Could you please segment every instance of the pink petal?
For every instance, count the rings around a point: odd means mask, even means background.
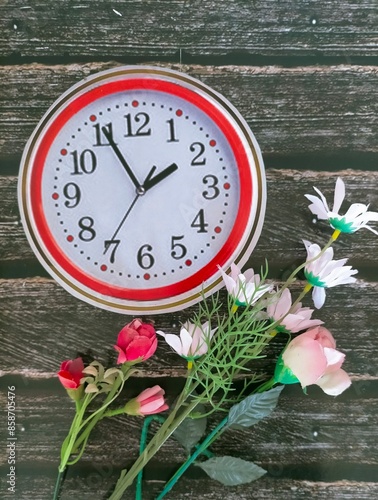
[[[327,364],[328,364],[326,372],[327,374],[333,371],[335,371],[339,369],[343,363],[346,355],[337,350],[325,347],[324,349],[324,353],[327,359]]]
[[[131,328],[127,325],[120,332],[117,339],[117,345],[120,347],[125,350],[129,344],[134,338],[138,336],[138,332],[136,330]]]
[[[127,360],[130,361],[136,360],[138,358],[143,357],[144,360],[146,355],[151,347],[151,340],[146,337],[142,337],[138,336],[127,346],[126,352]]]
[[[321,345],[316,341],[304,335],[300,335],[290,343],[288,347],[284,352],[282,357],[285,365],[291,369],[294,374],[298,379],[303,387],[313,384],[323,375],[327,367],[327,362]]]
[[[61,383],[65,388],[70,389],[75,389],[79,386],[78,385],[71,377],[71,375],[69,372],[65,371],[61,371],[58,373],[58,377]]]
[[[145,411],[144,410],[143,415],[148,415],[153,414],[160,413],[169,409],[169,406],[166,404],[165,404],[161,406],[154,411],[150,411],[150,412]]]
[[[126,362],[127,360],[126,354],[125,353],[121,348],[116,345],[114,345],[115,350],[119,353],[117,361],[117,364],[122,364]]]
[[[144,414],[148,414],[155,413],[158,409],[164,405],[164,398],[162,397],[158,397],[154,398],[151,398],[151,400],[145,403],[142,403],[140,410],[140,413]]]
[[[151,397],[157,394],[162,390],[164,395],[164,391],[162,389],[159,385],[155,385],[154,387],[148,388],[143,391],[135,398],[138,402],[142,402],[143,400]]]
[[[155,338],[153,339],[150,347],[144,355],[143,358],[145,360],[149,359],[156,351],[158,344],[157,338],[155,334]],[[150,341],[151,343],[151,338]]]
[[[344,370],[340,369],[334,372],[328,373],[319,379],[316,383],[325,393],[329,395],[336,396],[340,394],[348,388],[351,384],[350,378]]]
[[[336,345],[336,342],[334,338],[330,332],[324,327],[320,326],[318,327],[312,328],[303,334],[304,335],[310,336],[312,339],[316,340],[321,344],[323,348],[327,347],[333,349],[335,349]]]

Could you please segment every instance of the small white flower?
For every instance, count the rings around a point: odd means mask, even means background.
[[[308,282],[314,287],[312,295],[315,307],[319,309],[322,307],[325,301],[325,288],[333,287],[342,284],[352,283],[357,280],[351,276],[359,272],[350,266],[344,266],[348,259],[333,260],[333,248],[329,246],[320,257],[311,262],[306,263],[304,274]],[[313,244],[306,240],[303,241],[307,251],[307,261],[310,261],[320,253],[321,249],[319,245]]]
[[[211,329],[210,324],[206,322],[200,326],[198,326],[187,321],[180,329],[180,336],[172,334],[167,334],[161,331],[157,331],[156,333],[164,337],[169,346],[181,356],[185,358],[195,358],[201,356],[207,352],[211,340],[217,328]]]
[[[267,315],[271,320],[276,321],[282,320],[276,328],[277,331],[284,331],[294,333],[317,326],[323,323],[321,320],[311,318],[313,310],[307,307],[302,307],[302,303],[298,303],[291,312],[287,314],[292,306],[291,291],[287,288],[279,295],[275,295],[275,299],[267,304]]]
[[[232,263],[231,268],[231,273],[229,276],[218,266],[221,271],[223,279],[228,292],[235,300],[237,305],[250,305],[254,303],[266,293],[272,291],[273,285],[260,285],[260,276],[254,273],[253,269],[247,269],[243,275],[238,266]]]
[[[378,212],[368,212],[369,205],[358,203],[352,204],[343,216],[338,213],[345,197],[345,185],[341,178],[338,178],[335,187],[333,207],[331,211],[323,194],[315,186],[314,189],[318,194],[319,198],[313,195],[305,194],[306,198],[312,202],[308,209],[320,219],[326,220],[330,223],[331,227],[344,233],[353,233],[361,228],[365,228],[378,235],[378,231],[375,230],[368,225],[368,221],[378,221]]]

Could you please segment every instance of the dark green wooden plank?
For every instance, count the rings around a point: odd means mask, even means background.
[[[370,204],[370,210],[378,211],[378,172],[341,171],[333,173],[329,172],[289,171],[268,170],[267,175],[268,198],[265,223],[259,242],[251,258],[251,264],[258,269],[267,259],[271,269],[271,277],[278,278],[283,276],[292,265],[305,257],[302,239],[305,238],[320,244],[326,242],[331,233],[330,228],[324,223],[313,223],[314,218],[308,208],[309,203],[303,194],[315,193],[312,186],[316,186],[323,191],[332,204],[334,187],[338,175],[342,177],[346,184],[346,204],[361,202]],[[13,177],[0,177],[0,265],[4,266],[1,276],[8,276],[6,268],[12,265],[15,276],[28,276],[27,271],[22,265],[23,262],[31,263],[36,261],[26,239],[22,226],[19,222],[19,214],[17,204],[17,179]],[[360,270],[360,277],[370,280],[377,279],[377,237],[366,230],[362,230],[350,236],[344,235],[336,245],[337,256],[350,257],[352,265]]]
[[[190,500],[196,498],[203,500],[216,500],[220,499],[235,500],[304,500],[310,498],[314,500],[376,500],[378,493],[378,486],[374,483],[343,480],[331,482],[318,482],[306,480],[292,480],[273,477],[260,478],[259,482],[235,487],[225,487],[214,481],[206,479],[181,478],[179,484],[164,499],[169,500]],[[68,476],[60,500],[71,500],[76,497],[82,500],[93,500],[96,491],[96,500],[105,500],[107,492],[114,484],[116,477],[111,475],[112,469],[101,464],[93,468],[85,474]],[[45,500],[51,498],[54,486],[54,472],[50,469],[39,469],[39,474],[32,474],[33,470],[29,468],[28,471],[22,471],[18,479],[17,500]],[[143,500],[154,500],[163,489],[164,485],[163,481],[150,480],[144,482],[144,495]],[[3,500],[14,500],[15,495],[4,493]],[[132,493],[128,499],[132,498]],[[127,495],[124,500],[128,500]]]
[[[310,469],[322,463],[359,464],[366,466],[375,465],[378,459],[378,448],[373,444],[378,442],[378,428],[377,423],[378,397],[356,396],[356,388],[352,387],[339,398],[328,397],[310,387],[308,396],[304,395],[299,386],[285,388],[274,413],[246,431],[228,430],[210,447],[217,456],[230,455],[256,462],[266,468],[281,463],[282,467],[289,466],[282,476],[294,475],[291,469],[303,463],[309,467],[308,479],[312,479]],[[16,428],[18,465],[23,468],[28,464],[58,466],[60,448],[70,426],[74,412],[74,405],[56,379],[45,389],[46,383],[33,383],[30,387],[16,381]],[[117,469],[128,467],[137,458],[140,435],[143,419],[138,417],[119,416],[101,421],[92,433],[81,462],[84,468],[96,463],[108,464]],[[168,440],[155,457],[151,472],[160,466],[175,467],[186,460],[186,452],[173,438]],[[123,396],[119,398],[119,406],[139,392],[131,378]],[[208,433],[224,417],[222,412],[208,417]],[[168,404],[172,403],[180,390],[171,386],[168,392]],[[339,479],[334,469],[329,475],[325,470],[322,475],[329,480]],[[6,418],[0,422],[1,435],[7,435]],[[149,387],[153,380],[138,382],[143,388]],[[158,424],[152,424],[151,433],[157,432]],[[376,396],[377,382],[370,382]],[[2,400],[6,397],[6,392],[1,391]],[[161,381],[161,386],[167,389],[165,381]],[[4,456],[0,463],[4,467]]]
[[[346,65],[327,67],[317,66],[286,68],[275,66],[255,67],[239,66],[183,66],[177,65],[172,67],[198,78],[228,98],[243,115],[254,132],[264,154],[287,155],[336,154],[377,153],[378,68]],[[92,73],[115,66],[117,63],[94,63],[88,64],[46,66],[37,64],[0,67],[0,157],[4,161],[18,162],[28,138],[43,115],[56,99],[71,86]]]
[[[131,318],[101,310],[86,304],[67,293],[57,284],[51,280],[43,279],[29,279],[25,280],[0,280],[0,331],[1,373],[19,374],[34,377],[49,377],[58,370],[62,360],[72,358],[80,354],[85,354],[92,359],[98,359],[109,367],[115,364],[116,354],[113,348],[118,332]],[[355,379],[365,378],[370,379],[378,376],[378,366],[375,361],[378,357],[378,337],[375,333],[375,325],[378,314],[378,285],[361,282],[354,285],[340,286],[328,291],[326,305],[313,316],[322,319],[337,340],[339,349],[347,353],[345,368]],[[168,376],[173,377],[184,376],[186,369],[185,362],[161,340],[156,354],[140,368],[144,371],[140,376],[161,377]],[[145,317],[155,322],[156,328],[167,332],[178,333],[180,324],[189,319],[196,306],[175,314]],[[275,338],[274,348],[267,352],[267,358],[251,366],[259,372],[263,369],[271,372],[280,349],[286,341],[286,339]],[[298,285],[292,292],[295,296],[300,289]],[[310,306],[312,301],[308,298],[305,303]]]
[[[154,0],[126,0],[113,2],[97,0],[70,1],[66,0],[52,3],[47,0],[35,0],[26,4],[21,0],[3,3],[0,7],[0,54],[4,56],[14,55],[31,58],[71,56],[80,59],[84,57],[153,58],[164,57],[177,58],[180,50],[194,57],[227,55],[278,56],[339,56],[348,61],[349,57],[376,55],[377,45],[377,11],[375,2],[371,0],[343,0],[336,3],[324,0],[303,2],[290,0],[278,1],[264,1],[234,0],[230,1],[196,0],[164,0],[157,5]]]

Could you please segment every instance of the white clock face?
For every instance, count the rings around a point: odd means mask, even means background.
[[[233,116],[196,81],[167,70],[134,68],[103,73],[64,96],[41,123],[24,156],[20,200],[29,239],[42,262],[69,291],[93,304],[123,312],[161,312],[181,308],[199,300],[202,290],[219,288],[219,265],[224,268],[243,256],[258,236],[264,209],[263,167],[257,152],[253,150],[253,136],[238,123],[238,114]]]

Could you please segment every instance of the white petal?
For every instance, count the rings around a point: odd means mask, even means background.
[[[228,293],[231,295],[235,293],[236,284],[234,279],[233,279],[225,273],[225,272],[221,270],[222,277],[227,289]]]
[[[241,273],[241,271],[239,267],[236,264],[232,263],[231,266],[231,276],[234,281],[236,281],[238,277]]]
[[[189,352],[192,345],[192,340],[193,342],[192,335],[185,328],[181,328],[180,333],[180,337],[182,346],[182,350],[181,354],[184,356],[187,356]]]
[[[322,287],[314,287],[312,294],[312,297],[314,302],[314,306],[318,309],[319,309],[323,306],[325,301],[326,295],[325,289]]]
[[[351,385],[351,381],[347,373],[344,370],[340,369],[335,372],[328,373],[319,379],[316,384],[322,388],[325,393],[329,395],[336,396],[340,394]]]
[[[167,343],[172,349],[180,355],[184,354],[183,353],[182,344],[180,339],[181,338],[176,335],[172,334],[165,334],[164,336]]]
[[[318,194],[321,199],[322,202],[327,212],[329,212],[330,211],[325,197],[324,196],[318,188],[314,187],[314,189]]]
[[[312,202],[309,206],[310,211],[314,214],[320,219],[328,219],[328,213],[325,208],[321,200],[317,197],[313,195],[305,195],[305,196],[308,200]]]
[[[342,179],[338,178],[336,182],[334,194],[334,198],[333,211],[334,212],[338,213],[340,209],[342,203],[345,197],[345,185]]]
[[[324,347],[324,353],[327,359],[327,366],[338,365],[342,366],[341,365],[345,358],[345,354],[332,348],[326,347]]]

